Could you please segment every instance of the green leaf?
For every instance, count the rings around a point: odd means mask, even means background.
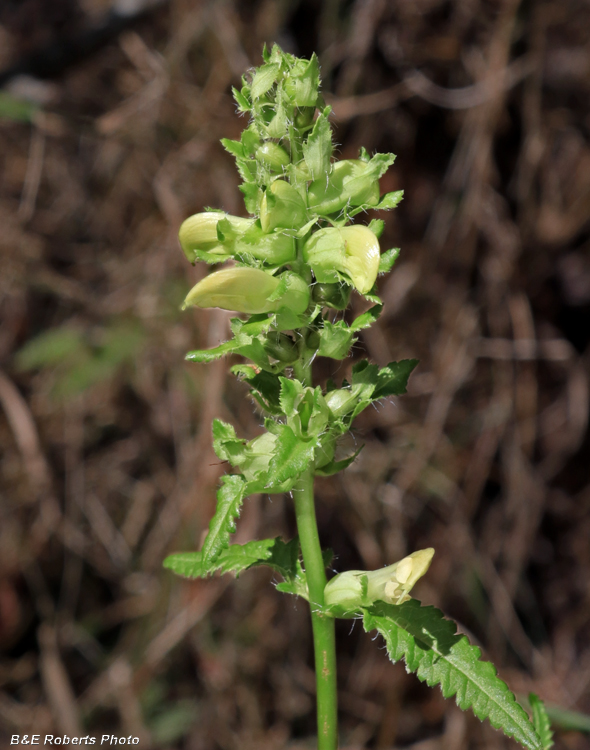
[[[400,248],[392,248],[381,254],[380,258],[379,267],[379,274],[381,274],[389,272],[397,260],[400,254]]]
[[[247,97],[241,92],[234,87],[232,87],[232,92],[235,100],[238,106],[239,111],[244,112],[249,112],[251,109],[251,105]]]
[[[292,88],[289,92],[290,99],[299,107],[307,107],[316,105],[318,95],[319,79],[319,64],[317,56],[314,52],[313,55],[307,63],[302,71],[297,71],[290,81]]]
[[[243,144],[239,141],[229,139],[225,138],[221,138],[221,142],[226,151],[235,156],[241,158],[245,158],[244,148]]]
[[[201,552],[204,565],[209,566],[213,563],[223,550],[229,546],[229,536],[235,532],[235,522],[239,514],[243,500],[247,493],[247,485],[243,477],[239,475],[225,475],[222,479],[222,484],[217,493],[217,508],[209,526],[209,530]]]
[[[290,417],[296,413],[296,404],[298,399],[302,396],[304,389],[302,384],[297,380],[280,377],[281,392],[280,393],[280,405],[285,416]]]
[[[379,371],[375,390],[373,394],[373,399],[378,399],[393,395],[401,395],[406,393],[408,379],[411,373],[419,363],[419,360],[413,359],[409,359],[390,363]]]
[[[271,487],[299,477],[308,467],[313,459],[315,449],[318,440],[300,440],[288,425],[278,425],[276,447],[275,453],[270,461],[267,483],[266,487]]]
[[[576,731],[590,733],[590,716],[579,711],[568,710],[555,705],[545,705],[546,711],[553,725],[566,731]]]
[[[381,314],[383,307],[382,303],[374,306],[364,313],[360,315],[354,320],[350,326],[350,330],[355,332],[364,329],[371,327],[377,320]]]
[[[245,183],[239,186],[239,190],[243,193],[246,210],[251,214],[257,214],[260,207],[260,201],[262,196],[262,192],[258,186],[258,185],[250,183]]]
[[[228,461],[234,466],[240,465],[243,462],[245,454],[245,441],[237,438],[234,427],[218,419],[214,419],[212,424],[213,442],[213,447],[216,454],[222,461]]]
[[[280,403],[280,382],[278,377],[270,372],[264,371],[257,372],[255,368],[249,365],[237,365],[231,368],[231,372],[245,381],[252,389],[253,395],[265,410],[277,415],[282,414]]]
[[[380,603],[364,610],[363,622],[366,632],[376,630],[384,637],[390,658],[394,663],[404,658],[407,671],[416,673],[419,679],[426,682],[429,686],[440,685],[444,697],[456,696],[457,705],[463,710],[471,709],[480,720],[488,719],[492,725],[531,750],[542,750],[541,741],[527,715],[505,683],[498,678],[495,667],[489,662],[480,661],[481,653],[479,648],[472,646],[466,637],[456,634],[455,624],[444,618],[443,613],[432,607],[422,607],[417,600],[413,599],[399,606]]]
[[[551,727],[551,723],[543,702],[535,693],[529,693],[529,701],[532,711],[532,718],[533,724],[541,740],[543,750],[549,750],[554,745],[553,734]]]
[[[194,350],[185,354],[185,360],[200,363],[210,363],[222,357],[232,353],[239,347],[238,342],[234,339],[223,343],[217,347],[205,350]]]
[[[217,571],[224,573],[232,572],[237,574],[256,565],[266,565],[271,567],[286,579],[293,578],[297,575],[297,562],[299,554],[299,544],[297,538],[285,544],[278,536],[277,538],[250,542],[243,545],[231,545],[222,551],[212,563],[205,566],[201,552],[176,553],[169,556],[163,562],[164,567],[185,578],[198,578],[205,577]]]
[[[398,191],[391,192],[382,196],[378,204],[373,208],[376,210],[390,210],[396,207],[400,203],[403,198],[404,194],[403,189]]]
[[[271,89],[275,82],[279,71],[279,65],[271,63],[262,66],[257,69],[251,85],[251,95],[253,99],[257,99]]]
[[[385,224],[384,220],[378,219],[372,219],[367,227],[379,238],[380,238],[384,230]]]
[[[353,365],[352,372],[352,386],[363,385],[369,387],[365,395],[369,396],[372,394],[377,384],[378,379],[379,369],[377,365],[369,363],[368,360],[364,359],[357,362]]]
[[[337,461],[332,461],[326,465],[316,470],[315,473],[318,476],[330,476],[344,470],[351,465],[364,447],[364,443],[350,456],[344,459]]]
[[[331,129],[328,120],[329,109],[327,108],[318,117],[315,122],[313,129],[309,135],[307,140],[303,145],[303,153],[305,161],[313,179],[330,172],[330,161],[333,147],[331,136]]]
[[[353,336],[353,332],[347,324],[343,321],[339,321],[334,324],[325,319],[320,335],[320,345],[318,351],[318,355],[340,360],[347,357],[351,346],[356,340]]]

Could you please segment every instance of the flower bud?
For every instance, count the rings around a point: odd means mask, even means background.
[[[359,401],[357,394],[352,392],[350,388],[344,388],[342,389],[336,389],[326,394],[325,398],[328,406],[332,414],[337,418],[341,417],[352,411]]]
[[[289,154],[280,146],[272,141],[267,141],[260,146],[256,152],[256,159],[264,163],[274,172],[282,172],[283,168],[287,166],[290,162]]]
[[[298,191],[285,180],[275,180],[263,196],[260,211],[260,220],[263,231],[269,233],[278,228],[298,228],[304,224],[307,218],[307,212],[305,204]]]
[[[342,228],[325,228],[314,233],[306,242],[303,249],[303,258],[311,267],[319,283],[336,283],[340,274],[347,277],[355,288],[362,294],[367,294],[372,288],[378,275],[380,254],[379,243],[374,233],[365,226],[355,225]]]
[[[265,234],[259,227],[253,226],[249,231],[234,243],[232,255],[238,259],[243,254],[250,255],[271,265],[278,266],[291,262],[296,258],[296,244],[294,238],[282,233]]]
[[[290,271],[286,271],[277,277],[281,283],[272,299],[276,299],[276,306],[272,309],[276,311],[283,307],[287,308],[292,312],[296,314],[302,314],[307,310],[310,300],[310,290],[305,280],[297,274]]]
[[[329,178],[321,177],[311,183],[308,189],[308,206],[317,213],[323,215],[333,214],[343,209],[346,205],[355,206],[366,204],[377,205],[380,197],[379,181],[366,173],[367,163],[360,160],[342,160],[334,164]]]
[[[378,600],[390,604],[399,605],[410,599],[409,593],[415,584],[428,570],[434,553],[433,547],[415,552],[392,565],[376,571],[347,571],[336,576],[328,582],[324,590],[324,602],[330,613],[337,617],[354,617],[361,607],[370,606]]]
[[[309,128],[313,123],[316,107],[314,106],[307,107],[302,107],[297,109],[295,114],[294,121],[295,127],[301,130],[302,129]]]
[[[251,314],[276,311],[285,306],[296,313],[303,313],[309,305],[310,294],[306,282],[295,273],[286,272],[277,277],[273,276],[259,269],[243,267],[233,267],[220,270],[208,275],[193,287],[184,301],[183,308],[194,306],[203,308],[212,307]]]
[[[221,212],[210,211],[193,215],[183,222],[179,231],[179,241],[187,258],[192,264],[197,260],[199,251],[220,255],[220,262],[230,255],[230,250],[225,247],[218,237],[217,226],[221,220],[226,219],[231,223],[232,229],[236,232],[244,232],[253,224],[253,220],[228,215]]]
[[[271,332],[267,334],[266,339],[263,344],[265,351],[273,358],[281,362],[288,363],[294,362],[299,356],[296,344],[291,337],[283,333]]]
[[[338,310],[343,310],[347,307],[350,297],[351,288],[343,283],[330,284],[324,283],[317,283],[313,286],[312,295],[314,302],[322,306]]]

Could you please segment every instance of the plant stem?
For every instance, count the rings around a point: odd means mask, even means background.
[[[308,470],[300,479],[294,489],[295,508],[297,524],[308,585],[314,644],[317,698],[318,750],[336,750],[338,740],[335,636],[334,619],[326,616],[322,613],[324,601],[324,588],[326,584],[325,566],[320,545],[315,512],[313,488],[313,470]]]

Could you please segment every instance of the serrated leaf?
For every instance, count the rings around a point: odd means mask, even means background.
[[[303,70],[295,75],[293,79],[294,87],[294,91],[290,98],[297,106],[302,107],[315,106],[317,101],[319,81],[319,64],[317,56],[314,52],[309,61]]]
[[[238,106],[238,109],[242,112],[249,112],[251,108],[251,104],[247,98],[244,94],[234,87],[232,87],[232,92],[235,100]]]
[[[383,309],[383,305],[379,304],[374,306],[364,313],[360,315],[354,320],[350,326],[350,331],[357,331],[371,327],[378,319]]]
[[[431,686],[439,684],[444,697],[456,697],[457,705],[463,710],[471,709],[480,720],[488,719],[495,728],[500,729],[530,750],[542,750],[541,742],[525,711],[517,702],[513,694],[502,680],[498,678],[495,667],[489,662],[481,661],[481,650],[471,645],[466,637],[456,634],[455,624],[445,619],[443,613],[433,607],[422,607],[417,600],[413,599],[401,605],[390,605],[379,603],[364,610],[363,624],[367,633],[375,629],[384,637],[390,658],[394,662],[404,659],[407,671],[416,673],[419,679]]]
[[[237,438],[234,427],[218,419],[214,419],[212,424],[213,442],[213,447],[216,454],[222,461],[227,461],[234,466],[239,465],[243,461],[245,453],[245,441]]]
[[[225,138],[221,138],[221,142],[225,150],[236,157],[243,158],[245,157],[244,148],[243,144],[239,141],[234,140]]]
[[[299,477],[309,466],[313,459],[314,449],[317,445],[317,440],[303,440],[297,437],[291,428],[287,425],[278,425],[276,449],[269,466],[267,488]]]
[[[338,321],[333,324],[325,320],[322,328],[319,333],[320,339],[320,343],[318,351],[318,355],[338,360],[342,360],[348,355],[350,348],[355,341],[351,328],[343,321]]]
[[[251,214],[258,214],[260,207],[260,203],[262,192],[258,186],[258,185],[251,183],[245,183],[239,186],[239,190],[244,194],[244,203],[247,211]]]
[[[376,236],[379,239],[384,231],[385,223],[382,219],[372,219],[369,224],[368,227]]]
[[[398,191],[391,192],[382,196],[378,204],[373,208],[376,210],[390,210],[396,207],[400,203],[403,198],[404,194],[403,189]]]
[[[232,332],[236,337],[240,335],[257,336],[268,331],[272,324],[272,320],[267,313],[252,314],[246,321],[239,318],[232,318],[230,321],[230,327]]]
[[[243,158],[236,155],[235,160],[239,175],[245,183],[254,185],[257,181],[257,164],[255,160],[248,158]]]
[[[203,561],[202,552],[196,552],[176,553],[169,556],[163,562],[164,567],[185,578],[196,578],[205,577],[217,571],[224,573],[232,572],[237,574],[256,565],[266,565],[272,568],[286,579],[294,578],[297,574],[297,564],[299,553],[299,545],[297,537],[286,544],[278,536],[277,538],[250,542],[243,545],[231,545],[222,551],[213,563],[206,565]]]
[[[381,254],[379,264],[379,268],[378,273],[381,274],[389,272],[397,260],[400,254],[400,248],[393,248],[388,250]]]
[[[304,389],[302,384],[298,380],[281,377],[279,379],[281,385],[280,398],[280,404],[284,414],[288,417],[296,413],[296,403],[298,399],[303,393]]]
[[[256,338],[244,335],[241,335],[214,348],[206,350],[195,350],[188,353],[185,357],[185,360],[200,363],[209,363],[229,354],[237,354],[249,358],[257,365],[266,370],[273,370],[269,359],[260,340]]]
[[[222,479],[222,484],[217,493],[217,505],[215,513],[209,525],[209,530],[201,551],[203,564],[209,567],[223,551],[229,546],[229,536],[235,532],[235,522],[239,514],[243,500],[247,492],[247,485],[243,477],[239,475],[225,475]]]
[[[328,464],[314,471],[317,476],[330,476],[344,470],[353,463],[364,447],[364,443],[350,456],[344,459],[337,461],[332,461]]]
[[[543,750],[549,750],[554,746],[553,733],[551,727],[551,723],[544,704],[538,696],[534,693],[529,693],[529,701],[532,712],[532,722],[541,740]]]
[[[413,359],[409,359],[390,363],[385,367],[379,370],[375,391],[373,393],[373,398],[378,399],[393,395],[401,395],[406,393],[408,379],[411,373],[419,363],[419,360]]]
[[[280,403],[280,381],[278,376],[266,371],[257,372],[256,369],[249,365],[237,365],[231,368],[231,372],[245,380],[252,389],[254,397],[259,396],[257,399],[263,408],[273,414],[282,414]]]
[[[305,162],[311,174],[312,179],[315,179],[321,175],[329,173],[330,169],[330,161],[333,148],[331,136],[331,129],[328,120],[326,110],[317,117],[312,130],[302,148]]]
[[[257,69],[251,85],[251,95],[253,99],[257,99],[271,89],[274,84],[279,71],[279,64],[270,63],[262,66]]]
[[[185,355],[185,360],[200,363],[209,363],[234,352],[239,345],[235,339],[232,339],[214,348],[205,350],[193,350]]]
[[[371,395],[376,387],[378,379],[379,369],[377,365],[369,363],[368,360],[364,359],[357,362],[353,365],[352,372],[352,386],[363,385],[368,387],[365,394]]]

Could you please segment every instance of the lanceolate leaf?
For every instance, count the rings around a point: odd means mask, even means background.
[[[364,313],[355,318],[350,327],[350,330],[357,331],[368,328],[374,324],[379,317],[383,309],[383,305],[379,304],[374,306]]]
[[[332,148],[331,131],[328,119],[329,110],[324,112],[319,115],[307,140],[303,145],[303,152],[306,164],[310,172],[313,180],[321,175],[330,173],[330,160],[332,153]]]
[[[544,705],[540,698],[535,693],[529,693],[529,701],[532,711],[532,719],[533,723],[542,743],[543,750],[550,750],[554,744],[550,720]]]
[[[260,67],[255,73],[251,87],[251,95],[255,100],[266,93],[273,85],[279,70],[279,65],[271,63]]]
[[[479,648],[472,646],[465,636],[457,635],[454,623],[444,618],[443,613],[432,607],[422,607],[417,600],[413,599],[399,606],[380,603],[365,610],[363,622],[366,631],[376,630],[384,637],[390,658],[394,662],[404,659],[407,671],[416,673],[419,679],[431,686],[439,684],[444,697],[456,697],[457,705],[463,710],[471,709],[480,720],[488,719],[492,725],[531,750],[542,750],[542,743],[527,715],[505,683],[498,678],[495,667],[489,662],[480,661],[481,653]]]
[[[381,274],[389,272],[397,260],[400,254],[400,248],[393,248],[388,250],[381,254],[380,258],[379,267],[379,274]]]
[[[287,544],[278,538],[250,542],[243,545],[231,545],[220,553],[213,563],[206,565],[203,560],[202,552],[194,552],[178,553],[171,555],[164,560],[163,566],[182,576],[189,578],[205,577],[217,571],[224,573],[233,572],[237,574],[255,565],[266,565],[271,567],[285,579],[295,578],[298,573],[299,544],[297,537]]]
[[[209,363],[234,352],[239,346],[236,340],[232,339],[214,348],[203,350],[194,350],[186,354],[185,359],[189,361],[200,363]]]
[[[383,195],[379,203],[375,208],[377,210],[389,210],[394,208],[400,203],[403,198],[404,193],[403,189],[398,191],[392,192]]]
[[[243,500],[247,491],[247,485],[242,475],[227,475],[222,478],[223,483],[217,493],[217,508],[209,526],[209,530],[201,552],[204,566],[209,566],[217,559],[223,550],[228,548],[230,535],[235,532],[235,522],[239,514]]]

